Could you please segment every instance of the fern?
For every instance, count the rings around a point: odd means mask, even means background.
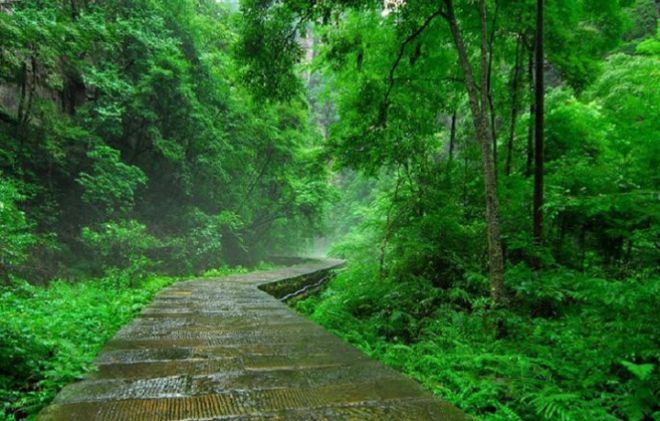
[[[523,421],[523,419],[512,409],[507,406],[500,403],[496,404],[497,411],[495,417],[492,419],[499,419],[509,421]]]
[[[580,399],[579,395],[572,393],[543,393],[538,394],[528,395],[521,400],[524,402],[529,401],[530,405],[534,408],[535,413],[542,419],[549,420],[569,421],[573,419],[570,412],[569,406],[571,406]]]

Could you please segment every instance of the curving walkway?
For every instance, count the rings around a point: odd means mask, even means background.
[[[425,391],[415,382],[371,359],[314,323],[300,316],[277,299],[257,288],[261,285],[317,273],[337,267],[342,262],[325,260],[279,270],[208,280],[196,280],[179,283],[161,292],[136,320],[122,329],[104,348],[96,360],[98,371],[63,389],[52,404],[40,413],[37,420],[102,420],[115,421],[148,420],[462,420],[469,419],[455,408]]]

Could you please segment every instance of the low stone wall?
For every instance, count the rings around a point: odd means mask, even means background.
[[[344,266],[342,262],[336,266],[329,268],[321,269],[317,271],[303,275],[260,285],[259,289],[266,292],[282,301],[287,302],[294,299],[303,297],[321,288],[333,277],[336,270]]]

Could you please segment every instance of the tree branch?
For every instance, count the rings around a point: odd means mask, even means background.
[[[427,29],[435,18],[439,16],[446,17],[442,7],[441,7],[425,19],[422,25],[410,34],[403,42],[400,46],[396,59],[390,69],[388,77],[388,84],[383,103],[383,113],[388,106],[389,97],[393,88],[395,80],[394,75],[404,55],[406,47]]]

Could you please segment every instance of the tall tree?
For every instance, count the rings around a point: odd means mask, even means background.
[[[459,62],[464,74],[465,86],[467,91],[472,118],[478,141],[481,147],[486,203],[486,216],[491,294],[492,301],[498,305],[503,303],[505,299],[504,280],[504,264],[498,210],[497,185],[492,149],[493,145],[488,116],[488,59],[489,53],[487,19],[487,9],[485,0],[480,0],[479,5],[480,27],[480,50],[479,73],[482,77],[479,86],[475,79],[475,72],[469,60],[469,55],[455,12],[453,0],[444,0],[446,8],[444,16],[449,25],[452,36],[459,58]]]
[[[536,35],[536,44],[535,51],[536,55],[535,64],[536,71],[535,86],[535,124],[534,155],[535,166],[534,173],[533,216],[533,237],[536,244],[542,244],[543,240],[543,214],[544,190],[544,87],[544,0],[537,0]]]
[[[522,44],[523,46],[522,36],[519,36],[516,42],[516,46],[515,61],[511,83],[511,103],[510,128],[506,151],[505,174],[507,176],[511,175],[513,154],[513,146],[515,138],[516,126],[519,108],[519,88],[522,69]]]

